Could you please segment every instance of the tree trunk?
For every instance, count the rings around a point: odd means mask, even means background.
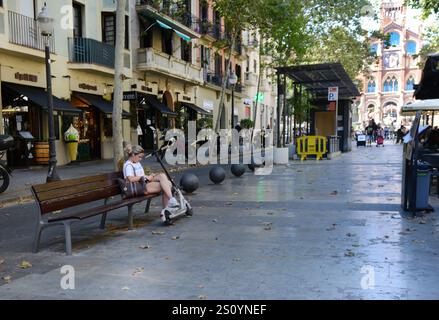
[[[126,0],[117,0],[116,19],[116,35],[115,58],[115,67],[114,90],[114,100],[112,120],[113,128],[113,141],[114,163],[114,167],[115,171],[119,171],[119,163],[123,158],[123,141],[122,118],[123,88],[123,83],[124,77],[123,72],[125,37],[125,16]]]
[[[219,107],[217,120],[215,126],[215,131],[218,133],[221,128],[220,127],[222,112],[225,112],[225,106],[224,104],[226,87],[229,80],[230,74],[231,62],[232,52],[234,49],[236,41],[236,36],[235,33],[232,37],[231,44],[228,56],[228,63],[226,67],[226,73],[224,78],[223,79],[221,94]]]
[[[262,63],[262,52],[263,54],[262,45],[262,37],[260,37],[259,54],[259,58],[258,56],[259,61],[258,72],[258,81],[257,88],[256,101],[254,111],[254,120],[255,126],[256,128],[257,119],[257,115],[259,99],[259,95],[262,77],[263,70]],[[260,125],[260,129],[262,129],[262,122]]]

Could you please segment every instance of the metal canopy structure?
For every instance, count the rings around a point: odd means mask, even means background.
[[[353,82],[341,64],[342,63],[326,63],[324,64],[306,65],[276,68],[278,75],[286,75],[296,83],[303,86],[318,99],[323,98],[327,99],[329,87],[339,87],[339,99],[351,99],[361,95],[357,87]]]

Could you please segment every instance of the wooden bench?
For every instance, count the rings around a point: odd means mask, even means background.
[[[65,237],[66,251],[67,255],[72,255],[71,230],[71,224],[95,216],[102,215],[101,219],[100,228],[105,229],[107,214],[111,211],[124,207],[128,207],[128,226],[131,231],[133,227],[133,206],[139,202],[147,201],[145,213],[149,212],[151,200],[161,194],[156,194],[129,199],[120,199],[110,202],[110,198],[121,195],[121,191],[117,179],[123,177],[122,172],[113,172],[115,173],[105,174],[44,184],[32,186],[32,192],[39,208],[38,218],[35,229],[35,234],[33,246],[33,251],[38,253],[41,235],[42,231],[49,226],[64,225],[65,229]],[[104,199],[103,205],[95,206],[91,208],[74,210],[74,207]],[[62,213],[55,215],[52,213],[69,208],[73,208],[73,212]]]

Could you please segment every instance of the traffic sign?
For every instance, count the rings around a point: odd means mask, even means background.
[[[339,88],[337,87],[329,87],[328,90],[328,101],[337,101],[338,99],[339,92]]]

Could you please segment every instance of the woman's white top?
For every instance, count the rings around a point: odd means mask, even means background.
[[[140,162],[136,163],[134,163],[129,160],[125,162],[123,170],[125,180],[128,177],[135,177],[133,176],[140,177],[145,176],[145,173],[143,168]]]

